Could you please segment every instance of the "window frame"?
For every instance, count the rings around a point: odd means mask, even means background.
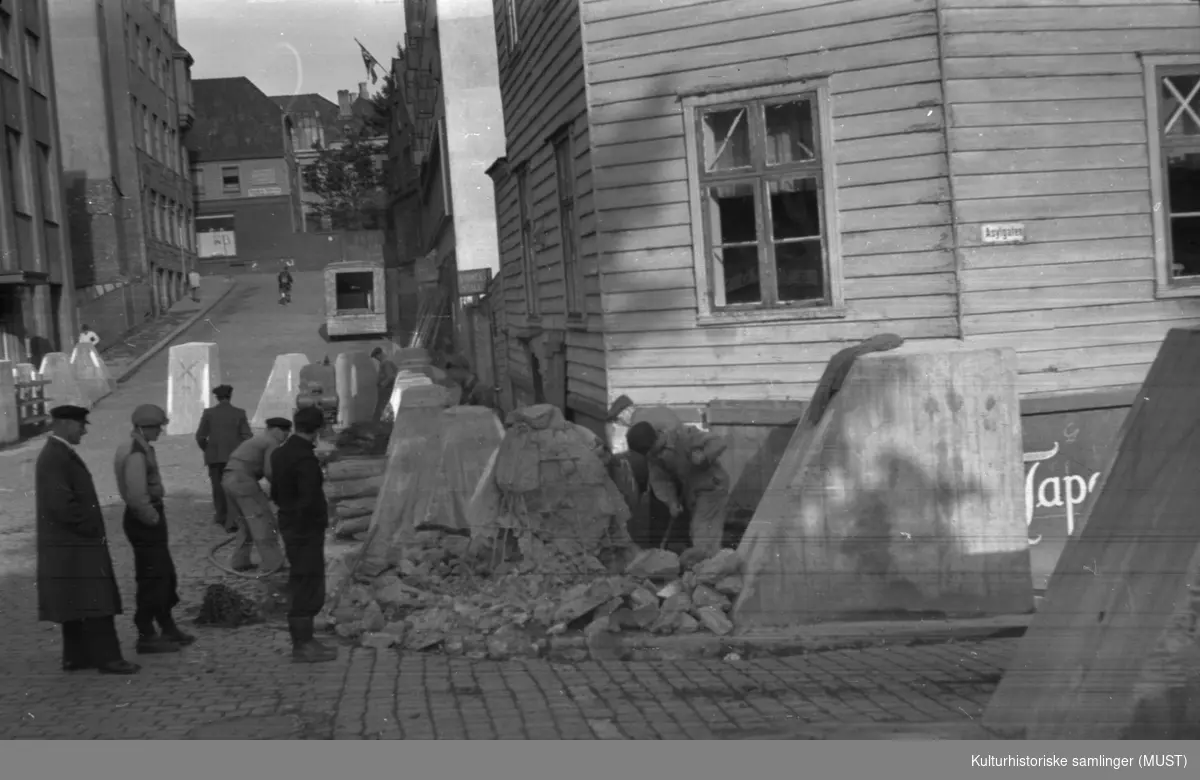
[[[42,37],[36,33],[27,29],[24,32],[24,57],[25,79],[28,87],[43,96],[49,96],[49,89],[47,71]]]
[[[26,139],[24,133],[9,126],[4,126],[4,141],[5,147],[3,151],[6,156],[4,163],[6,168],[11,168],[8,177],[10,181],[8,191],[11,202],[9,206],[14,213],[32,219],[34,215],[34,195],[31,185],[31,172],[25,150]]]
[[[837,175],[833,144],[832,101],[827,78],[814,78],[725,90],[678,94],[683,110],[685,151],[688,180],[697,320],[699,325],[840,318],[846,315],[844,296],[840,222],[837,203]],[[814,125],[820,162],[821,197],[820,201],[822,238],[828,300],[822,303],[798,302],[769,306],[763,303],[732,308],[718,308],[714,305],[708,228],[703,209],[701,170],[703,154],[698,133],[701,111],[717,107],[746,105],[761,101],[778,102],[802,98],[810,99],[816,115]],[[754,178],[757,189],[770,180],[788,177],[786,171],[746,173],[745,178]]]
[[[521,45],[521,39],[519,23],[519,15],[518,4],[519,0],[504,0],[505,8],[505,16],[507,31],[507,50],[510,52],[518,51]]]
[[[39,187],[43,222],[57,225],[61,224],[59,185],[55,164],[54,151],[51,145],[35,141],[35,152],[38,169]]]
[[[222,195],[227,195],[232,194],[241,195],[242,191],[240,171],[240,166],[236,165],[231,165],[227,166],[221,166],[220,171],[222,190]],[[226,182],[226,171],[233,170],[237,173],[237,180],[236,185],[232,186]]]
[[[524,163],[514,169],[514,183],[516,190],[518,212],[521,260],[524,293],[526,302],[526,321],[539,321],[541,316],[540,305],[540,288],[538,276],[536,251],[533,245],[533,219],[531,211],[529,180],[529,165]]]
[[[1167,188],[1165,149],[1162,136],[1160,91],[1159,82],[1161,76],[1176,73],[1196,72],[1200,76],[1200,54],[1174,54],[1144,55],[1142,59],[1150,181],[1151,211],[1155,268],[1155,296],[1160,299],[1200,297],[1200,277],[1181,280],[1173,279],[1171,272],[1172,258],[1170,232],[1168,222],[1169,194]],[[1200,154],[1200,137],[1196,143],[1196,152]]]
[[[0,69],[15,75],[14,68],[14,61],[21,59],[14,52],[20,45],[12,38],[15,27],[14,16],[8,10],[0,9]],[[16,66],[19,70],[20,66],[18,62]]]
[[[556,205],[559,227],[559,249],[564,281],[564,305],[566,317],[570,324],[580,324],[586,320],[586,295],[583,269],[577,205],[577,177],[575,165],[575,148],[573,134],[573,125],[569,124],[557,132],[549,139],[554,162]],[[567,249],[568,241],[572,251],[569,260]]]

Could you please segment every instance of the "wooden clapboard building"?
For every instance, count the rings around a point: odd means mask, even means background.
[[[641,404],[664,404],[746,440],[741,457],[771,464],[755,424],[787,423],[809,396],[828,358],[847,343],[886,331],[914,340],[1014,347],[1020,353],[1021,389],[1030,417],[1059,414],[1027,448],[1060,451],[1081,438],[1060,415],[1128,406],[1168,328],[1200,324],[1200,2],[1189,0],[1025,0],[494,0],[508,156],[495,166],[505,322],[500,341],[517,401],[535,391],[591,419],[621,393]]]

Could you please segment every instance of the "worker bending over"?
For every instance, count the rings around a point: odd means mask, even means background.
[[[657,428],[644,420],[632,426],[626,436],[629,449],[646,458],[649,486],[654,496],[665,504],[673,524],[686,509],[691,516],[690,533],[691,546],[708,555],[716,553],[721,547],[731,479],[719,462],[719,457],[727,446],[721,438],[683,424]]]
[[[266,420],[266,430],[241,443],[228,458],[221,483],[237,523],[236,549],[230,565],[236,572],[252,568],[251,549],[256,547],[262,568],[266,571],[274,571],[283,567],[285,562],[280,543],[278,525],[268,497],[259,483],[263,479],[272,480],[270,455],[287,439],[292,428],[292,422],[286,418],[274,417]]]

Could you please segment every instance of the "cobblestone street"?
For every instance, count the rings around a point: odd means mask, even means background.
[[[129,412],[140,402],[166,402],[166,354],[164,350],[99,405],[80,452],[92,470],[109,520],[110,543],[126,608],[118,623],[126,656],[143,664],[142,673],[129,678],[61,672],[58,626],[37,622],[32,480],[40,442],[0,453],[0,602],[6,629],[0,636],[0,738],[485,739],[730,739],[797,736],[805,723],[934,722],[977,718],[1018,640],[838,651],[784,658],[561,664],[538,660],[480,661],[342,646],[337,662],[311,667],[290,664],[288,638],[282,625],[261,625],[232,630],[188,626],[200,640],[176,656],[134,656],[132,553],[121,531],[110,457],[127,430]],[[252,413],[276,353],[305,352],[312,359],[337,352],[318,337],[321,278],[297,274],[294,306],[281,312],[270,277],[241,277],[238,289],[178,341],[216,340],[226,381],[235,386],[234,403]],[[225,580],[206,560],[209,548],[224,536],[212,523],[208,482],[193,438],[167,436],[157,445],[168,492],[167,511],[180,578],[181,616],[197,608],[206,585]]]

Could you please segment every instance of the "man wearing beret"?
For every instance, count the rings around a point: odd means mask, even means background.
[[[123,658],[113,619],[123,611],[107,541],[104,519],[92,477],[76,449],[88,429],[88,410],[68,405],[51,409],[51,434],[36,462],[35,477],[37,532],[37,571],[39,620],[60,623],[63,641],[62,670],[96,669],[109,674],[134,674],[141,668]]]
[[[279,539],[278,526],[269,500],[259,484],[264,477],[269,481],[273,479],[270,454],[287,439],[293,424],[287,418],[274,417],[266,420],[266,430],[241,443],[230,456],[225,468],[222,484],[238,526],[237,546],[231,564],[233,570],[242,571],[252,568],[251,549],[256,546],[263,570],[272,571],[282,568],[285,562]]]
[[[213,522],[230,532],[237,531],[237,524],[230,518],[226,494],[222,484],[224,471],[230,455],[243,442],[253,437],[246,411],[231,404],[233,388],[223,383],[212,390],[218,404],[204,410],[195,435],[196,442],[204,454],[205,463],[208,469],[215,514]]]
[[[325,420],[323,415],[315,406],[297,410],[293,418],[295,433],[271,454],[271,497],[279,511],[279,525],[289,564],[290,605],[288,619],[293,646],[293,662],[304,663],[332,661],[337,657],[336,649],[325,646],[314,639],[314,618],[324,606],[325,594],[324,538],[328,524],[328,506],[323,490],[324,475],[314,449]]]
[[[134,622],[139,634],[137,653],[170,653],[194,642],[196,638],[178,629],[171,611],[179,604],[177,572],[170,552],[164,501],[165,491],[153,445],[168,422],[166,412],[156,405],[144,404],[134,410],[131,420],[133,426],[130,438],[117,449],[114,461],[115,476],[120,494],[126,505],[123,518],[123,530],[133,549],[137,590]]]

